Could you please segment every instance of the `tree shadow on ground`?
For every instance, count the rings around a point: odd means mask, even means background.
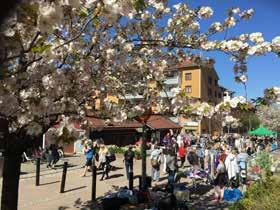
[[[222,201],[219,203],[214,203],[213,200],[213,186],[203,183],[197,183],[196,188],[192,186],[192,188],[190,182],[183,182],[179,184],[183,184],[187,186],[190,186],[189,188],[191,196],[191,198],[188,204],[190,210],[225,210],[229,208],[232,204],[227,202]],[[75,201],[73,205],[76,209],[85,210],[102,210],[101,201],[101,197],[97,198],[96,202],[92,203],[91,201],[83,201],[79,198]],[[112,185],[112,188],[102,196],[107,196],[115,192],[119,191],[120,188],[125,186],[122,186]],[[163,184],[157,185],[162,187],[166,186],[166,183],[161,183]],[[136,185],[135,188],[137,188]]]

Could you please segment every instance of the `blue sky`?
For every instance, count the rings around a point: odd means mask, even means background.
[[[186,2],[192,7],[203,6],[210,6],[214,11],[213,17],[208,21],[202,21],[201,28],[205,25],[209,25],[209,22],[218,21],[222,22],[225,18],[227,9],[233,7],[240,7],[241,10],[245,9],[254,8],[255,13],[252,19],[248,21],[244,21],[228,31],[228,36],[245,33],[258,32],[262,32],[265,40],[269,41],[279,34],[280,37],[280,0],[172,0],[171,3]],[[274,54],[270,54],[262,57],[251,57],[248,61],[248,73],[249,77],[248,84],[248,98],[254,98],[263,95],[263,90],[268,87],[280,85],[280,56],[279,58]],[[203,55],[213,57],[216,61],[215,67],[220,77],[220,85],[230,89],[236,92],[236,95],[244,95],[244,87],[234,81],[233,67],[234,63],[228,59],[229,57],[220,53],[211,53]]]

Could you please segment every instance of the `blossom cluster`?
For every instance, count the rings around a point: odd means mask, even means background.
[[[269,129],[273,130],[274,131],[280,131],[280,127],[279,123],[280,117],[280,110],[279,106],[275,105],[271,105],[267,106],[259,106],[256,113],[258,117],[264,125],[265,126]]]
[[[274,86],[276,87],[269,88],[264,91],[264,95],[265,93],[264,97],[270,104],[277,103],[275,104],[280,104],[280,87]]]

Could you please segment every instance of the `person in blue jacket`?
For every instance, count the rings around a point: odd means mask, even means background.
[[[86,159],[86,160],[85,166],[84,173],[80,176],[85,177],[86,175],[87,170],[90,170],[92,166],[93,156],[94,158],[94,153],[92,145],[90,142],[87,142],[85,143],[84,152]]]

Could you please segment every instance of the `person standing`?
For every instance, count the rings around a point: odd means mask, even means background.
[[[239,171],[239,167],[237,159],[237,151],[236,149],[232,149],[231,153],[226,157],[225,164],[226,169],[228,173],[228,177],[229,181],[233,183],[234,182],[238,179]]]
[[[210,166],[209,168],[210,158],[210,149],[208,145],[205,150],[204,165],[204,170],[209,171],[209,170]]]
[[[153,181],[159,182],[160,174],[161,157],[161,150],[160,150],[158,145],[155,145],[154,150],[152,152],[150,157],[151,161],[151,167],[152,165],[151,172],[151,176]]]
[[[166,161],[168,177],[168,185],[173,184],[175,179],[175,176],[177,168],[177,159],[176,154],[173,150],[169,150],[168,153],[168,155],[166,157]]]
[[[199,168],[199,158],[197,154],[196,149],[195,147],[190,147],[190,152],[188,152],[187,159],[189,163],[196,172]]]
[[[99,165],[98,169],[100,170],[101,168],[102,170],[105,165],[106,161],[106,156],[108,152],[107,146],[106,148],[104,144],[100,144],[99,153],[98,151],[99,161]]]
[[[53,144],[49,145],[51,146],[46,147],[45,152],[46,157],[47,161],[47,168],[52,167],[52,163],[54,158],[53,158],[52,154],[52,150]]]
[[[165,175],[167,173],[166,168],[167,168],[166,165],[166,158],[168,154],[168,147],[169,146],[165,145],[162,151],[163,155],[163,169],[162,170]]]
[[[53,144],[51,153],[52,153],[53,160],[52,163],[52,167],[55,167],[55,165],[59,160],[59,155],[57,147],[55,144]]]
[[[224,187],[226,186],[227,182],[227,178],[226,171],[224,163],[224,161],[223,157],[220,157],[219,159],[219,163],[217,167],[217,170],[216,177],[214,181],[215,189],[215,201],[218,202],[223,199],[224,193]]]
[[[240,174],[241,182],[242,184],[246,184],[247,178],[247,163],[249,156],[245,150],[246,149],[242,149],[240,153],[237,155],[237,159],[239,166],[240,170]]]
[[[102,176],[100,180],[101,182],[104,178],[106,174],[106,179],[110,178],[109,177],[110,166],[110,162],[108,158],[108,155],[109,151],[107,147],[103,144],[100,145],[99,154],[99,163],[100,161],[99,169],[103,170],[102,171]]]
[[[170,146],[171,146],[172,142],[172,140],[170,132],[167,132],[162,141],[163,145]]]
[[[180,162],[181,162],[180,167],[184,167],[185,160],[187,152],[187,149],[184,145],[184,143],[181,143],[179,147],[178,156],[179,154]]]
[[[129,178],[129,173],[132,172],[133,172],[133,161],[135,157],[135,154],[131,145],[130,145],[127,151],[125,151],[124,156],[124,160],[126,171],[126,175],[128,180]]]
[[[204,169],[204,157],[205,155],[204,150],[199,144],[198,147],[197,154],[199,158],[199,164],[201,169]]]
[[[92,165],[92,161],[94,156],[94,152],[92,148],[91,142],[89,141],[87,141],[84,148],[84,155],[85,153],[86,161],[84,171],[82,175],[81,176],[81,177],[85,177],[86,176],[86,172],[91,169]]]

